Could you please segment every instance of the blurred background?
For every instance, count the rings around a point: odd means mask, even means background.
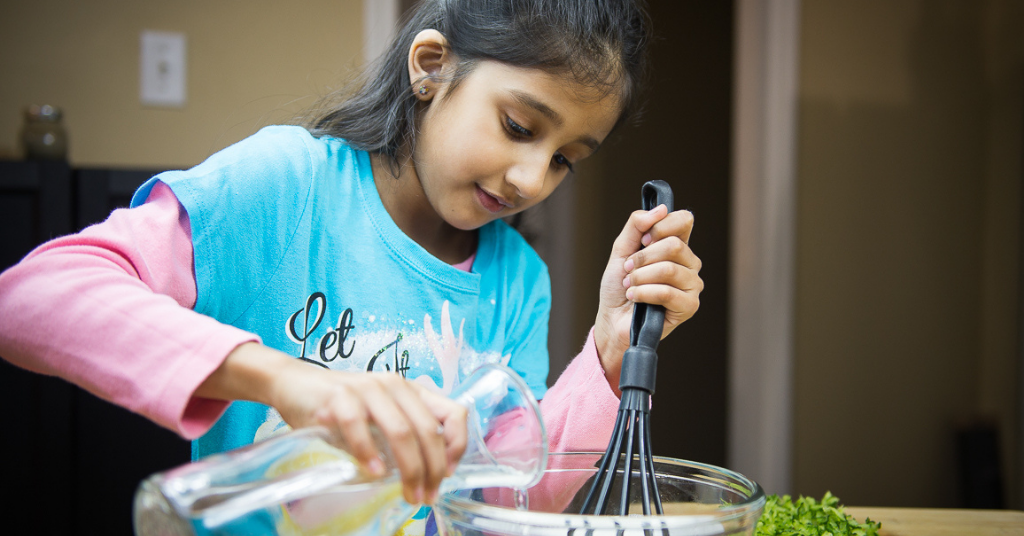
[[[820,496],[829,489],[847,505],[1024,509],[1024,367],[1022,363],[1022,179],[1024,175],[1024,3],[1017,0],[742,0],[714,2],[653,0],[654,78],[642,122],[619,130],[551,199],[525,218],[524,229],[551,267],[554,297],[551,332],[552,382],[583,343],[596,313],[598,284],[612,241],[640,200],[640,186],[648,179],[667,179],[675,188],[677,208],[691,209],[697,218],[691,245],[704,262],[701,311],[662,344],[652,423],[654,453],[731,467],[759,481],[768,492]],[[380,51],[410,0],[198,1],[161,2],[39,0],[3,3],[0,39],[0,264],[9,266],[39,242],[101,220],[153,172],[189,167],[265,125],[293,121],[318,97],[340,86]],[[188,442],[62,382],[29,374],[1,362],[0,399],[7,413],[0,477],[9,511],[39,511],[60,532],[130,534],[130,496],[140,477],[189,460]],[[21,141],[27,106],[58,106],[68,150],[57,160],[31,159]],[[171,40],[156,58],[171,58],[155,76],[182,76],[181,91],[142,99],[143,34]]]

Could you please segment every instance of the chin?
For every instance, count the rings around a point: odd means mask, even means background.
[[[462,231],[474,231],[495,220],[500,218],[502,216],[494,215],[488,215],[489,217],[482,218],[478,217],[469,217],[457,219],[450,219],[446,218],[446,222],[453,227]]]
[[[452,226],[459,230],[468,232],[475,231],[482,227],[488,223],[493,220],[486,221],[471,222],[459,224],[452,224]]]

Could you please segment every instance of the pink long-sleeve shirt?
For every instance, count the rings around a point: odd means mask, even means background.
[[[157,182],[145,204],[135,208],[115,210],[105,222],[45,243],[0,276],[0,356],[26,369],[63,378],[100,397],[142,415],[190,440],[200,436],[210,429],[230,403],[194,396],[197,388],[239,344],[260,340],[257,336],[192,311],[196,298],[191,231],[187,214],[168,186]],[[584,346],[540,403],[552,451],[603,451],[613,428],[619,401],[606,380],[591,332]]]

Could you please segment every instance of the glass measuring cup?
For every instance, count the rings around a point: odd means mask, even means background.
[[[298,429],[253,445],[213,456],[154,475],[143,481],[136,492],[133,513],[136,536],[232,535],[255,534],[388,536],[392,534],[419,508],[403,501],[399,476],[386,443],[376,435],[387,471],[384,477],[370,477],[345,450],[344,442],[324,427]],[[527,385],[514,371],[502,365],[488,364],[479,368],[456,388],[450,397],[468,409],[468,446],[452,476],[442,480],[441,492],[478,487],[528,488],[541,479],[547,462],[547,438],[538,405]]]

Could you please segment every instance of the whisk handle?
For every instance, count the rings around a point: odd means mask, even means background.
[[[656,349],[663,331],[665,310],[662,306],[639,303],[635,303],[630,338],[630,345],[623,357],[620,379],[620,389],[631,388],[640,388],[650,393],[654,392],[657,358]],[[672,189],[666,181],[654,180],[644,184],[642,190],[642,205],[644,210],[650,210],[662,204],[671,212],[674,206]]]
[[[644,184],[642,188],[642,204],[644,210],[650,210],[661,204],[665,204],[670,212],[674,210],[674,199],[673,192],[670,185],[666,181],[660,180],[652,180]]]
[[[664,322],[664,308],[660,306],[638,303],[634,307],[634,312],[631,327],[630,346],[640,346],[655,349],[660,341]],[[669,212],[673,210],[674,202],[672,189],[667,182],[660,180],[653,180],[644,184],[642,188],[642,206],[644,210],[650,210],[662,204],[666,205]]]

